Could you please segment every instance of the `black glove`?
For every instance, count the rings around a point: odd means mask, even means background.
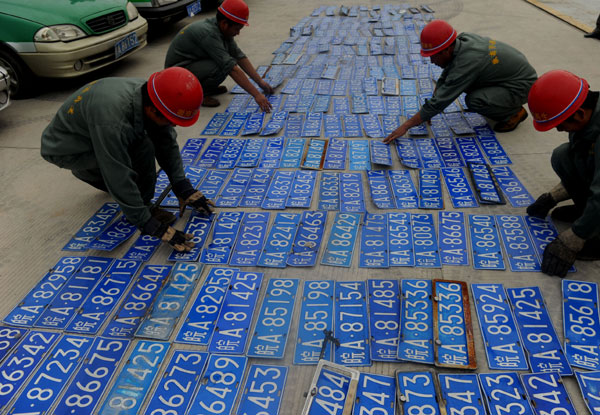
[[[533,203],[529,206],[526,211],[528,215],[544,219],[548,214],[549,211],[557,205],[550,193],[544,193]]]
[[[148,235],[159,238],[163,238],[162,237],[169,227],[169,223],[164,223],[152,216],[146,223],[141,230],[142,235]]]
[[[150,235],[158,238],[172,246],[179,252],[189,251],[196,245],[189,240],[193,238],[193,235],[184,233],[171,227],[167,223],[162,223],[155,218],[151,218],[144,226],[141,231],[144,234]]]
[[[544,251],[541,269],[543,273],[551,276],[555,275],[564,278],[576,259],[577,251],[570,248],[558,237],[549,244],[548,244]]]
[[[200,196],[200,197],[194,200],[189,200],[187,203],[195,209],[200,211],[204,211],[207,214],[211,214],[212,212],[211,206],[212,202],[211,202],[203,195]]]
[[[211,208],[215,204],[208,199],[199,191],[193,188],[188,179],[180,181],[173,185],[173,191],[178,198],[180,206],[180,216],[183,215],[186,206],[189,205],[195,209],[209,215],[213,212]]]
[[[155,207],[151,209],[151,213],[152,217],[158,220],[159,222],[164,223],[168,225],[171,225],[175,223],[177,219],[175,215],[174,215],[170,212],[162,209],[158,207]]]

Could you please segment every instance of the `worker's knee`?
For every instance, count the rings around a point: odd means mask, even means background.
[[[570,165],[573,164],[569,156],[569,143],[564,143],[554,149],[552,153],[551,160],[551,164],[554,171],[562,178],[562,174],[570,169]]]

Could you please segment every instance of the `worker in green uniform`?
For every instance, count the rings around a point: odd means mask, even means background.
[[[205,92],[203,106],[215,107],[220,105],[219,101],[211,96],[227,92],[226,86],[220,85],[228,75],[239,85],[252,96],[262,111],[269,112],[272,107],[265,95],[252,84],[248,76],[267,94],[273,94],[273,88],[258,74],[250,61],[237,45],[233,38],[238,35],[243,27],[248,25],[249,9],[244,0],[225,0],[218,8],[216,17],[192,23],[179,32],[170,45],[165,60],[165,67],[181,66],[189,70],[199,79]]]
[[[175,216],[166,211],[149,206],[155,191],[156,177],[156,160],[167,175],[175,194],[179,198],[181,211],[188,205],[210,214],[212,203],[193,187],[185,175],[173,125],[190,126],[197,121],[203,96],[201,86],[193,74],[182,68],[169,68],[151,75],[147,82],[143,79],[125,78],[107,78],[92,82],[74,93],[62,106],[41,135],[41,154],[44,159],[62,168],[71,170],[74,176],[98,189],[108,192],[118,203],[129,222],[141,229],[142,233],[157,237],[173,246],[177,251],[189,251],[194,245],[191,234],[184,234],[170,226],[175,222]]]
[[[496,121],[494,128],[495,132],[506,132],[514,130],[518,124],[527,118],[527,112],[523,106],[527,101],[527,95],[531,86],[537,78],[536,72],[522,53],[507,44],[471,33],[462,33],[458,35],[455,29],[444,20],[434,20],[426,25],[421,32],[421,56],[430,57],[431,62],[444,69],[437,82],[433,97],[425,102],[420,111],[406,121],[384,139],[384,143],[390,143],[395,139],[405,135],[409,129],[431,119],[442,111],[464,92],[467,94],[465,99],[468,109]]]
[[[528,104],[534,119],[534,127],[539,131],[546,131],[555,127],[559,131],[569,132],[569,142],[561,145],[554,150],[551,159],[552,166],[561,182],[548,192],[541,195],[527,210],[528,215],[544,218],[559,202],[571,199],[574,204],[558,207],[553,210],[551,217],[557,220],[572,223],[571,227],[559,234],[544,250],[542,270],[546,274],[564,277],[576,259],[585,260],[600,260],[600,113],[599,92],[590,91],[587,81],[569,72],[561,70],[555,70],[542,75],[533,85],[529,94]]]

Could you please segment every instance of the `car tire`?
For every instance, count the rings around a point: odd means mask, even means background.
[[[10,78],[10,93],[12,98],[27,98],[33,93],[35,86],[35,77],[28,67],[23,63],[21,59],[12,52],[5,49],[0,48],[0,66],[2,66],[8,71]]]

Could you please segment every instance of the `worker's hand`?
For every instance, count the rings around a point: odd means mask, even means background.
[[[170,212],[166,210],[164,210],[158,207],[153,207],[151,211],[152,218],[154,218],[160,222],[165,224],[167,225],[171,225],[176,222],[177,219],[175,215],[174,215]]]
[[[261,110],[267,113],[271,112],[272,106],[270,102],[268,100],[265,95],[261,94],[260,94],[254,98],[256,102]]]
[[[544,193],[533,203],[529,206],[528,206],[526,211],[528,215],[544,219],[548,214],[551,209],[555,207],[557,203],[554,200],[550,193]]]
[[[180,210],[180,216],[182,216],[185,209],[187,205],[191,206],[198,211],[202,212],[208,215],[212,213],[212,207],[215,206],[213,202],[205,197],[200,191],[196,191],[186,199],[178,198],[179,202]]]
[[[269,84],[265,81],[263,80],[259,85],[264,92],[264,93],[268,95],[272,95],[274,92],[274,88]]]
[[[173,247],[176,251],[181,252],[189,252],[195,245],[195,243],[191,241],[194,235],[184,233],[169,226],[164,233],[161,238],[162,241],[167,243]]]
[[[575,235],[571,228],[560,234],[555,240],[548,244],[544,251],[541,269],[544,273],[551,276],[555,275],[564,278],[567,274],[568,270],[572,267],[576,259],[577,254],[583,247],[585,240]]]
[[[383,140],[384,144],[389,144],[395,140],[395,139],[405,135],[408,131],[408,128],[404,126],[406,124],[402,124]]]

